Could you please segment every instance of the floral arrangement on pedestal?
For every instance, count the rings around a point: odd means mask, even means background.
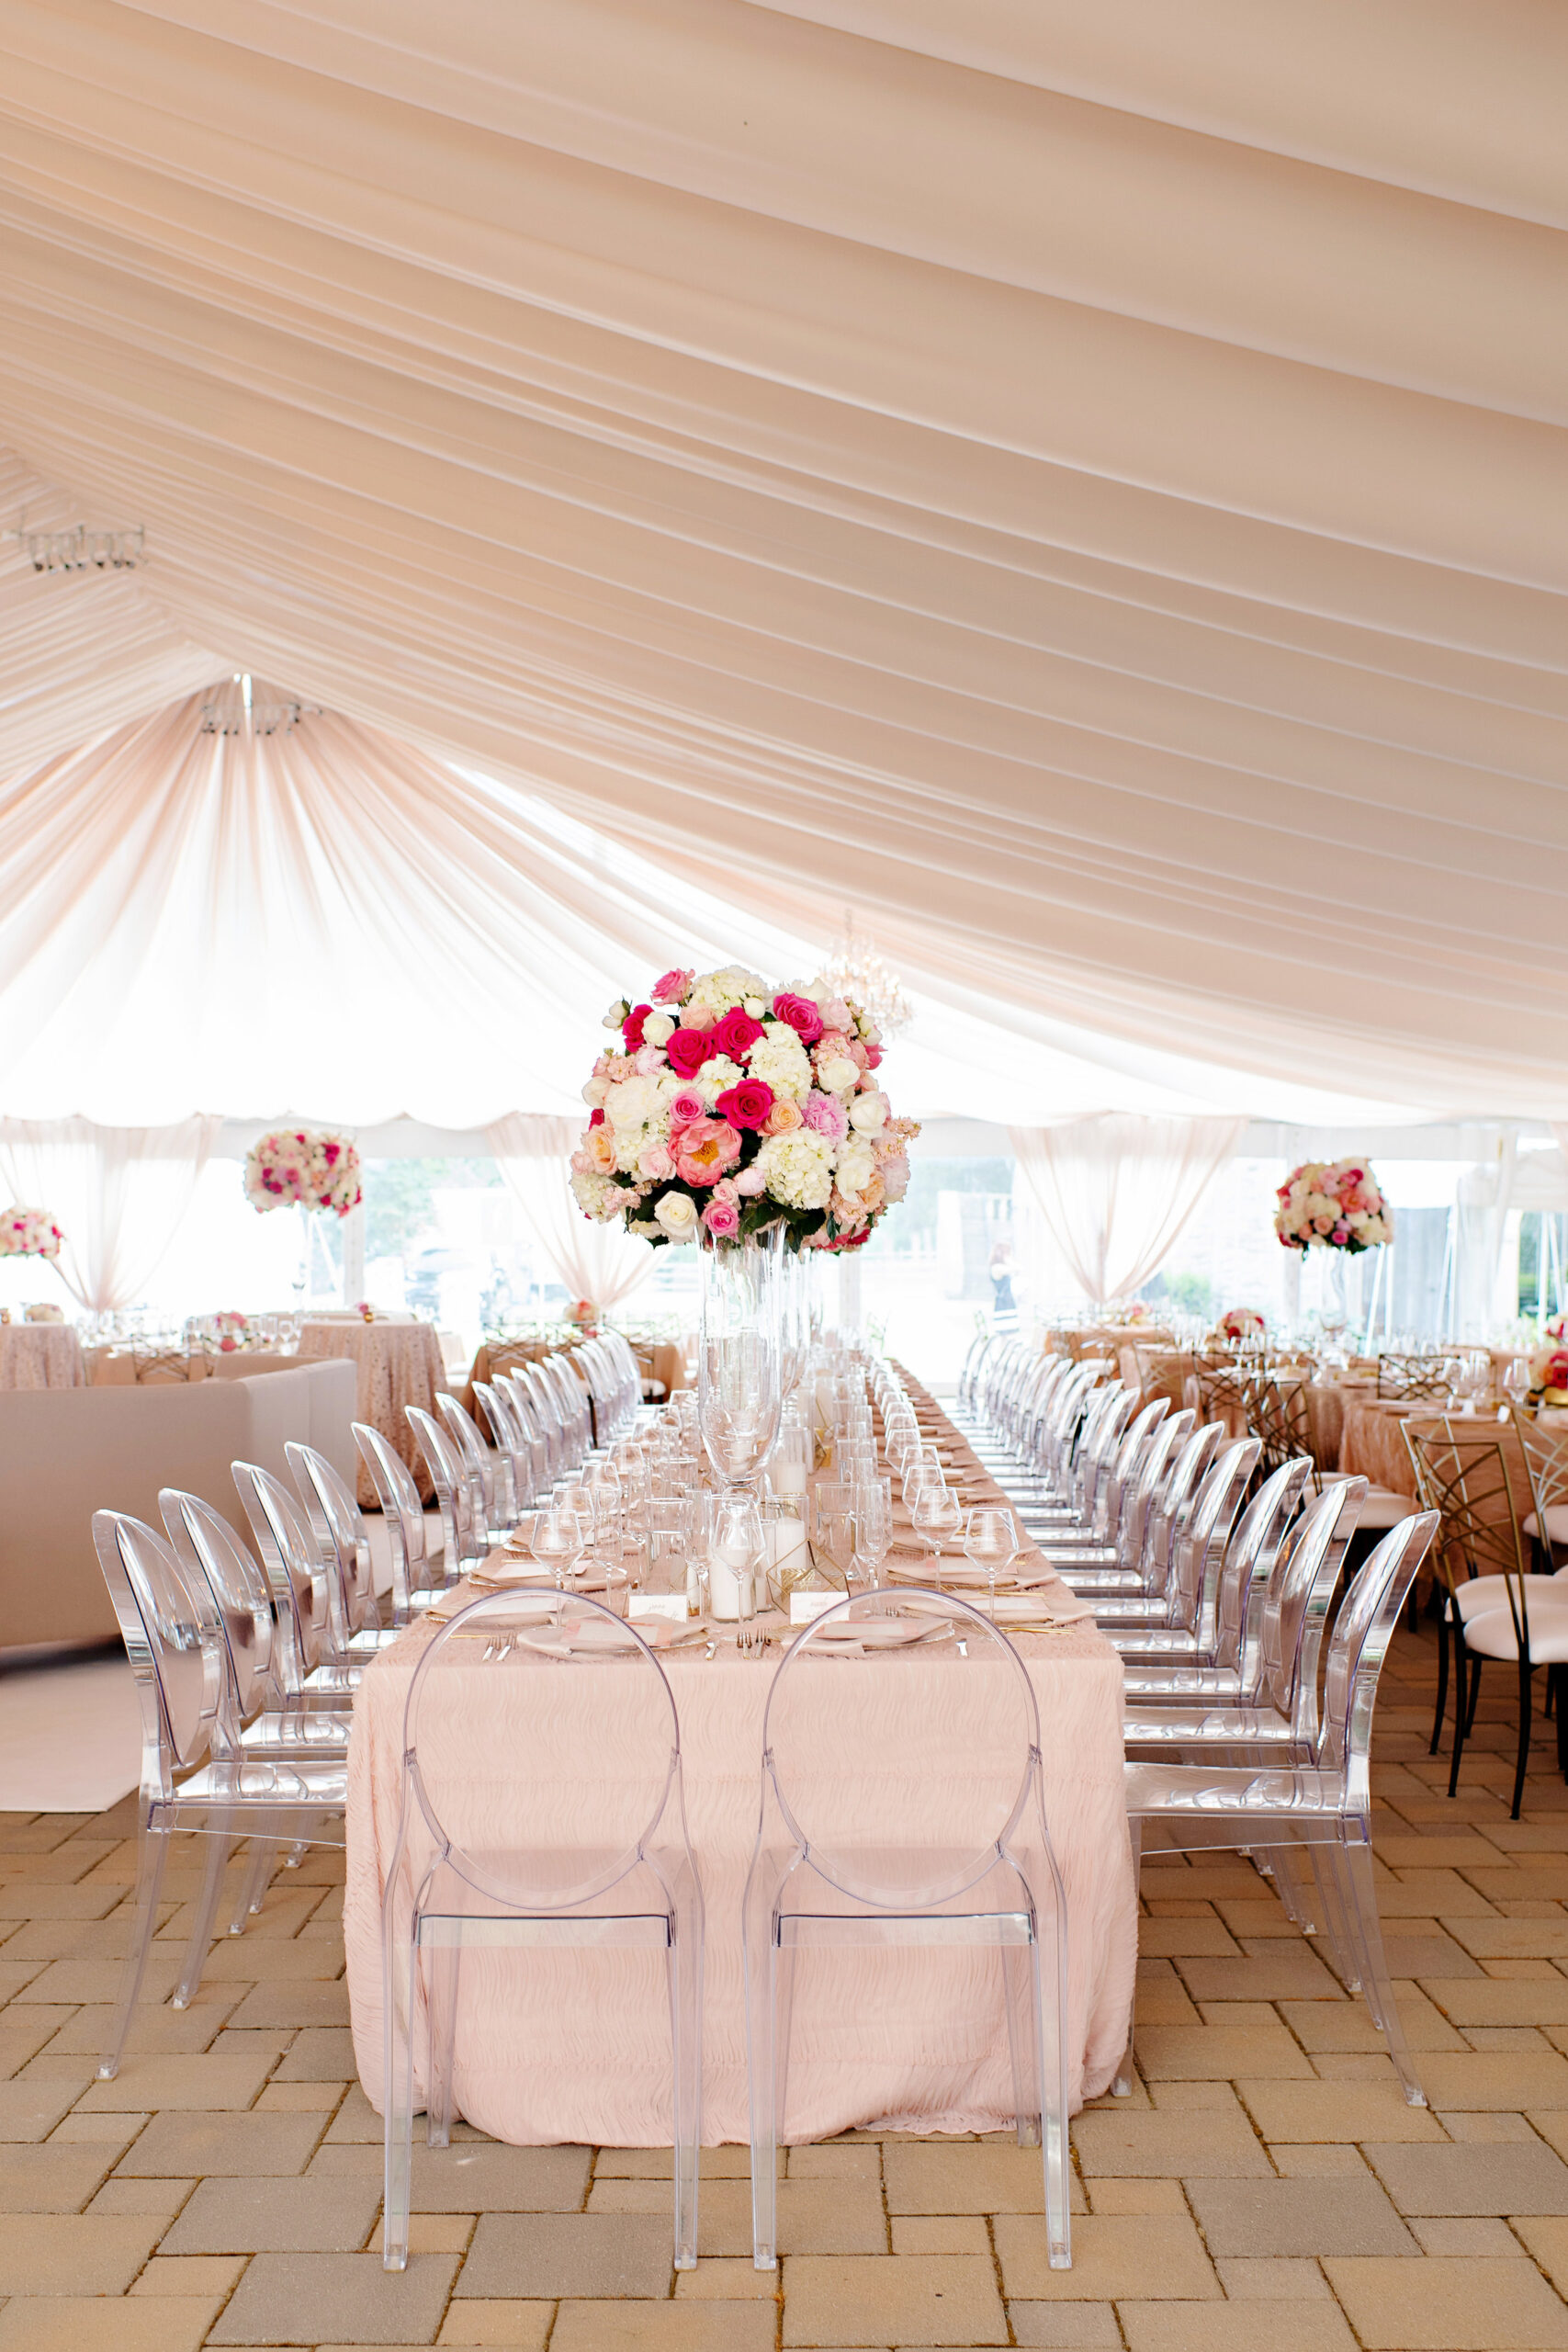
[[[592,1336],[597,1330],[598,1310],[592,1300],[579,1299],[571,1302],[566,1309],[566,1319],[586,1335]]]
[[[220,1351],[227,1352],[235,1351],[247,1342],[249,1331],[248,1317],[238,1310],[222,1310],[214,1315],[212,1321],[217,1336]]]
[[[39,1209],[17,1205],[0,1213],[0,1256],[36,1256],[52,1260],[58,1257],[64,1236],[49,1213]]]
[[[1238,1307],[1227,1310],[1219,1317],[1214,1328],[1214,1335],[1222,1340],[1234,1340],[1264,1336],[1266,1329],[1265,1319],[1261,1313],[1249,1308]]]
[[[908,1183],[908,1145],[919,1124],[894,1116],[877,1075],[883,1054],[870,1016],[822,982],[778,990],[749,970],[734,966],[699,976],[682,968],[663,974],[643,1004],[618,1000],[604,1016],[620,1043],[600,1056],[583,1092],[591,1121],[571,1160],[571,1191],[586,1216],[600,1223],[623,1217],[626,1230],[658,1245],[699,1239],[728,1245],[782,1224],[789,1248],[841,1250],[861,1246]]]
[[[360,1159],[355,1146],[346,1137],[331,1131],[283,1130],[263,1136],[252,1148],[245,1161],[244,1184],[246,1197],[260,1213],[297,1205],[345,1216],[361,1203]]]
[[[1345,1159],[1334,1162],[1306,1162],[1294,1169],[1278,1191],[1274,1227],[1282,1246],[1303,1251],[1314,1248],[1327,1248],[1355,1253],[1393,1241],[1393,1213],[1366,1162]]]
[[[1529,1401],[1556,1408],[1568,1403],[1568,1344],[1564,1341],[1561,1317],[1556,1331],[1549,1324],[1547,1343],[1532,1352],[1529,1359]]]

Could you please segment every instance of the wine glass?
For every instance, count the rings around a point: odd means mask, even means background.
[[[970,1510],[964,1529],[964,1551],[971,1565],[986,1573],[990,1614],[995,1617],[996,1582],[998,1572],[1011,1566],[1019,1551],[1016,1524],[1010,1510],[982,1507]]]
[[[1503,1380],[1504,1392],[1513,1406],[1522,1405],[1529,1393],[1530,1375],[1529,1361],[1522,1355],[1516,1355],[1510,1360]]]
[[[932,1581],[940,1581],[936,1569],[944,1544],[960,1534],[964,1522],[963,1510],[956,1496],[942,1483],[924,1485],[917,1492],[910,1510],[915,1530],[931,1547]]]
[[[826,1570],[847,1589],[853,1535],[853,1507],[856,1488],[843,1481],[824,1479],[818,1482],[810,1495],[809,1535],[814,1561],[819,1571]]]
[[[892,1539],[891,1479],[871,1476],[858,1479],[853,1489],[852,1521],[852,1561],[855,1573],[875,1589]]]
[[[536,1512],[530,1539],[531,1555],[558,1587],[566,1588],[586,1546],[587,1538],[583,1524],[575,1510],[558,1505],[552,1505]]]

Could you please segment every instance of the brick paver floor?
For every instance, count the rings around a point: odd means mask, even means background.
[[[129,1923],[132,1812],[0,1820],[0,2352],[192,2352],[209,2346],[517,2346],[562,2352],[767,2352],[767,2346],[1118,2346],[1139,2352],[1318,2352],[1568,2346],[1568,1800],[1543,1726],[1520,1825],[1506,1819],[1513,1695],[1496,1669],[1456,1804],[1442,1794],[1448,1762],[1426,1758],[1434,1642],[1401,1632],[1385,1678],[1376,1771],[1383,1919],[1431,2110],[1405,2108],[1371,2022],[1243,1860],[1153,1863],[1145,1870],[1137,2088],[1130,2101],[1100,2100],[1075,2123],[1075,2268],[1054,2275],[1043,2261],[1037,2159],[1004,2143],[860,2136],[790,2153],[781,2196],[782,2270],[776,2281],[750,2270],[745,2151],[715,2149],[705,2159],[702,2265],[676,2280],[669,2262],[668,2154],[603,2149],[509,2150],[465,2131],[449,2153],[417,2157],[412,2260],[400,2278],[379,2264],[379,2124],[353,2080],[340,1925],[340,1863],[325,1855],[277,1878],[259,1922],[214,1951],[198,2002],[186,2014],[146,2003],[118,2080],[97,2086],[92,2069]],[[193,1853],[172,1872],[152,1990],[167,1997],[198,1864]]]

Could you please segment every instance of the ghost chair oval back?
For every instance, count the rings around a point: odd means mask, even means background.
[[[410,1406],[403,1408],[433,1484],[443,1526],[444,1554],[459,1576],[489,1557],[490,1544],[479,1484],[467,1461],[436,1420],[424,1409]]]
[[[236,1838],[253,1835],[271,1848],[280,1835],[340,1845],[347,1780],[343,1762],[268,1758],[241,1744],[244,1726],[218,1609],[204,1578],[187,1576],[162,1534],[127,1515],[99,1510],[92,1521],[95,1544],[136,1682],[142,1723],[137,1906],[131,1941],[98,2069],[100,2080],[115,2076],[145,1971],[172,1833],[196,1829],[218,1841],[205,1878],[175,1996],[181,2006],[194,1996],[207,1954],[227,1858]]]
[[[283,1483],[259,1464],[237,1460],[230,1466],[253,1539],[275,1590],[285,1580],[297,1589],[308,1582],[321,1631],[321,1664],[316,1672],[315,1688],[351,1690],[357,1686],[358,1672],[381,1644],[378,1634],[355,1634],[350,1628],[348,1604],[330,1554],[323,1555],[298,1499]]]
[[[355,1496],[326,1456],[316,1449],[292,1441],[286,1442],[285,1454],[320,1557],[335,1581],[341,1617],[348,1637],[391,1638],[381,1623],[375,1590],[373,1557],[367,1528]]]
[[[1125,1767],[1126,1804],[1135,1850],[1187,1853],[1238,1847],[1255,1854],[1290,1847],[1314,1871],[1331,1910],[1332,1939],[1348,1963],[1350,1989],[1361,1989],[1387,2043],[1409,2105],[1426,2104],[1394,2000],[1383,1950],[1372,1858],[1370,1744],[1379,1676],[1401,1604],[1439,1524],[1437,1513],[1414,1514],[1382,1540],[1351,1581],[1328,1643],[1321,1719],[1309,1761],[1277,1765],[1252,1761],[1237,1766],[1131,1761]]]
[[[492,1453],[478,1425],[457,1398],[446,1392],[438,1392],[434,1400],[446,1431],[464,1461],[482,1509],[487,1527],[503,1532],[515,1523],[516,1511],[509,1456],[503,1451]]]
[[[508,1389],[496,1383],[475,1382],[473,1394],[497,1454],[498,1475],[503,1463],[509,1528],[513,1526],[533,1498],[532,1456],[528,1439],[518,1419]]]
[[[528,1506],[536,1505],[549,1490],[552,1479],[549,1428],[537,1398],[515,1374],[502,1374],[493,1384],[496,1393],[509,1404],[513,1426],[524,1452],[519,1456],[517,1474]]]
[[[704,1917],[701,1884],[686,1835],[678,1713],[664,1671],[638,1631],[591,1599],[544,1591],[484,1594],[438,1627],[415,1667],[403,1714],[401,1814],[383,1894],[385,2188],[384,2266],[400,2270],[408,2259],[413,2107],[423,2077],[431,2145],[446,2145],[466,2057],[458,2037],[460,1958],[466,1948],[582,1954],[652,1948],[663,1953],[671,2032],[675,2267],[694,2267],[701,2112]],[[505,1726],[505,1777],[516,1797],[496,1812],[494,1726]],[[479,1713],[491,1728],[481,1771],[468,1730]],[[575,1801],[528,1803],[528,1793],[570,1790]]]
[[[377,1493],[390,1552],[393,1623],[400,1627],[423,1610],[455,1579],[448,1558],[439,1561],[431,1554],[423,1503],[412,1473],[385,1435],[368,1424],[351,1424],[355,1442]]]
[[[1496,1435],[1472,1435],[1450,1419],[1434,1430],[1404,1428],[1404,1442],[1415,1467],[1420,1501],[1440,1518],[1438,1563],[1446,1589],[1439,1634],[1438,1695],[1430,1753],[1437,1750],[1446,1697],[1449,1638],[1454,1647],[1454,1729],[1449,1794],[1456,1793],[1463,1747],[1474,1721],[1483,1659],[1511,1664],[1517,1673],[1518,1732],[1511,1819],[1520,1818],[1531,1728],[1534,1668],[1545,1666],[1559,1702],[1568,1654],[1568,1589],[1558,1577],[1532,1575],[1527,1568],[1518,1470]],[[1558,1766],[1568,1778],[1568,1720],[1558,1703]]]
[[[795,1955],[811,1948],[974,1946],[997,1950],[1001,1964],[1019,2144],[1042,2144],[1048,2257],[1053,2269],[1070,2266],[1066,1903],[1045,1814],[1035,1688],[1017,1650],[987,1614],[951,1593],[914,1588],[836,1601],[795,1639],[775,1673],[764,1713],[761,1824],[744,1899],[743,1928],[750,2098],[754,2267],[776,2267],[776,2145],[784,2133]],[[932,1767],[936,1757],[964,1759],[962,1774]],[[921,1633],[942,1645],[940,1664]]]
[[[1130,1656],[1168,1657],[1174,1664],[1210,1661],[1217,1617],[1219,1584],[1257,1459],[1257,1441],[1245,1439],[1231,1442],[1214,1456],[1174,1549],[1173,1565],[1163,1597],[1154,1599],[1110,1597],[1096,1606],[1096,1621],[1115,1646]]]

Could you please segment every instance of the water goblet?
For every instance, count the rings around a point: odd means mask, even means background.
[[[1019,1551],[1016,1525],[1010,1510],[991,1508],[975,1508],[968,1512],[964,1530],[964,1551],[971,1565],[986,1573],[990,1615],[995,1616],[997,1575],[1014,1562]]]
[[[941,1483],[921,1487],[910,1508],[914,1528],[930,1547],[932,1581],[940,1581],[938,1567],[944,1543],[960,1534],[964,1522],[963,1510],[956,1496]]]
[[[575,1510],[553,1505],[536,1512],[530,1538],[530,1554],[558,1587],[567,1587],[585,1548],[586,1537],[582,1523]]]

